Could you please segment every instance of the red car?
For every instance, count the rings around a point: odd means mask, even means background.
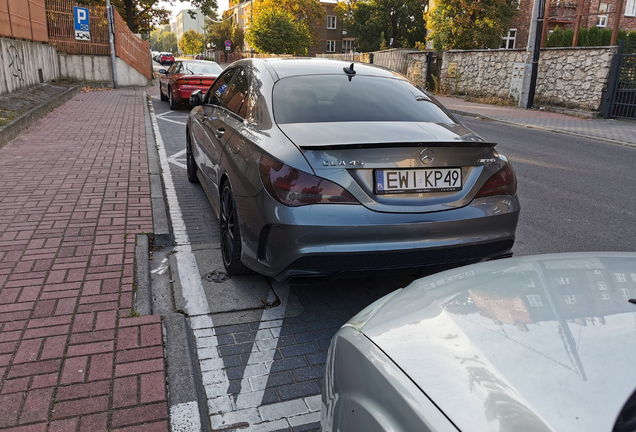
[[[175,59],[173,55],[168,53],[165,53],[161,54],[159,62],[162,65],[169,64],[173,64],[175,61]]]
[[[175,61],[175,63],[167,70],[163,69],[159,71],[160,75],[160,95],[162,101],[169,101],[171,110],[177,109],[181,103],[188,102],[191,94],[194,90],[201,90],[204,94],[223,70],[217,63],[209,61],[199,60]]]

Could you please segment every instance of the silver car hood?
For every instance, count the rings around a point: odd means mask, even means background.
[[[363,326],[361,331],[392,359],[449,418],[462,431],[524,431],[592,432],[611,431],[621,409],[636,387],[636,305],[628,302],[627,298],[636,298],[636,253],[581,253],[548,255],[503,260],[463,267],[417,280],[385,303]]]
[[[471,144],[485,141],[460,124],[449,124],[418,122],[332,122],[330,123],[312,123],[278,124],[279,128],[299,147],[318,147],[334,145],[343,145],[377,143],[415,143],[422,142],[455,143],[459,144],[464,140]]]

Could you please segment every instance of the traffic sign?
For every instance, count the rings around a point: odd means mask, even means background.
[[[229,48],[230,46],[231,48],[231,42],[230,40],[226,40],[225,43],[225,47]]]
[[[75,39],[80,40],[86,41],[90,41],[89,11],[88,8],[74,6],[74,19]]]
[[[230,51],[231,49],[231,47],[230,46],[226,46],[225,49],[226,51]]]

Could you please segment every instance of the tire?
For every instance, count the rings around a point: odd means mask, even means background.
[[[187,134],[186,141],[186,156],[187,176],[190,183],[199,183],[199,180],[197,176],[197,171],[198,169],[193,154],[189,136],[187,131],[186,133]]]
[[[220,227],[221,249],[222,256],[225,268],[228,274],[235,276],[249,274],[249,269],[242,264],[240,260],[241,252],[241,238],[239,224],[239,218],[236,209],[235,201],[228,181],[223,184],[221,195],[221,207],[219,217]]]
[[[168,101],[168,97],[164,94],[161,88],[161,84],[160,86],[160,100],[163,101]]]
[[[173,94],[171,89],[172,88],[168,87],[168,91],[169,105],[171,110],[176,110],[180,107],[179,106],[174,100]]]

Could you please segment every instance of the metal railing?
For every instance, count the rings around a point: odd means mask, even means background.
[[[58,52],[65,52],[69,54],[100,55],[109,55],[109,47],[108,32],[106,8],[102,6],[89,6],[81,5],[70,0],[46,0],[46,13],[48,28],[48,33],[49,43],[55,46]],[[75,6],[88,7],[89,11],[90,37],[91,41],[79,41],[75,39],[73,8]]]

